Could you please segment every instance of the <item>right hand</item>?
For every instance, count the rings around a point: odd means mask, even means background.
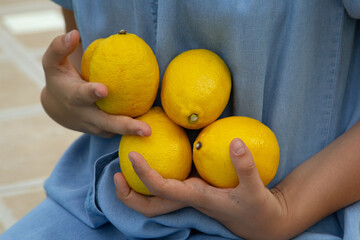
[[[46,81],[46,85],[43,89],[41,95],[41,101],[44,108],[49,116],[64,127],[86,133],[103,137],[111,137],[117,134],[130,135],[138,135],[147,136],[151,135],[151,127],[146,123],[126,116],[118,115],[111,115],[104,112],[97,107],[95,103],[98,100],[107,96],[108,92],[106,86],[100,83],[92,82],[88,82],[82,79],[75,67],[67,57],[78,47],[80,36],[78,30],[74,30],[66,34],[56,37],[52,42],[45,53],[42,60]]]

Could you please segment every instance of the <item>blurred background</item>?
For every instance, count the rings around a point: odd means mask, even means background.
[[[40,104],[40,93],[45,81],[41,63],[42,56],[52,39],[56,36],[64,33],[64,23],[60,8],[49,0],[0,0],[0,234],[31,210],[45,198],[43,187],[44,180],[48,177],[59,158],[69,145],[78,137],[80,133],[68,130],[53,122],[45,113]]]

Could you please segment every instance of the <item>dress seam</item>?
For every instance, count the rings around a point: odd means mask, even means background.
[[[154,29],[154,52],[156,52],[157,44],[157,33],[158,17],[158,0],[153,0],[151,3],[151,11],[153,19]]]
[[[332,76],[330,79],[330,89],[327,102],[327,106],[328,110],[326,113],[326,117],[328,117],[326,124],[326,132],[324,141],[326,141],[323,146],[326,146],[331,140],[330,133],[333,120],[334,101],[336,88],[336,84],[338,76],[339,70],[341,46],[342,41],[341,34],[343,30],[344,15],[344,11],[342,8],[339,13],[340,15],[341,13],[338,30],[334,43],[337,44],[336,51],[334,55],[334,61],[332,65],[331,72]]]

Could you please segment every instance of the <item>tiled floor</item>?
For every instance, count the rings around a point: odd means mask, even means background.
[[[55,36],[63,33],[64,25],[59,7],[49,0],[0,0],[0,134],[0,234],[22,217],[46,197],[42,187],[44,180],[48,177],[57,161],[64,151],[80,134],[66,129],[58,125],[49,118],[42,109],[40,102],[40,92],[45,80],[41,64],[41,58],[48,45]]]

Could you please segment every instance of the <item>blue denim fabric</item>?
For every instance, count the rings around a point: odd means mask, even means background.
[[[90,2],[85,0],[54,0],[59,4],[74,10],[84,49],[95,39],[108,36],[124,29],[141,37],[151,46],[158,59],[161,75],[170,61],[178,54],[191,48],[206,48],[219,54],[228,65],[232,75],[233,87],[230,101],[222,116],[242,115],[258,119],[271,128],[277,136],[281,152],[280,164],[276,177],[267,187],[274,186],[290,173],[293,169],[326,146],[360,119],[360,22],[354,18],[360,18],[360,3],[354,0],[302,0],[284,1],[262,0],[160,0],[156,1],[140,0],[95,0]],[[169,239],[238,239],[215,220],[191,208],[187,208],[149,219],[123,205],[116,197],[113,181],[113,173],[120,171],[117,152],[120,136],[109,140],[83,134],[64,154],[44,186],[49,198],[3,235],[0,239],[18,239],[23,235],[32,236],[26,239],[61,239],[81,239],[71,236],[81,236],[85,239],[127,239],[146,238]],[[294,239],[360,239],[360,203],[357,202],[327,217]],[[188,131],[193,139],[197,131]],[[158,97],[156,104],[161,105]]]

